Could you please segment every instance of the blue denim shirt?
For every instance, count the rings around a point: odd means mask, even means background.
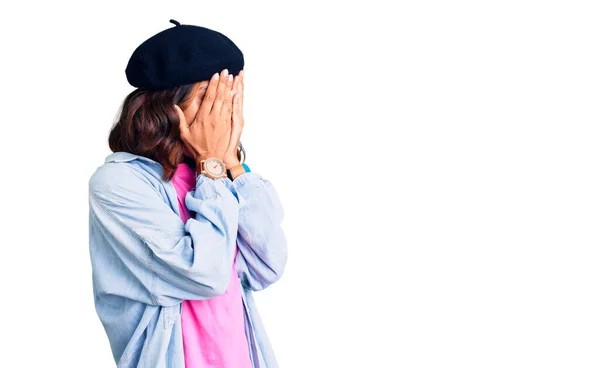
[[[271,183],[254,172],[243,173],[233,181],[226,178],[212,179],[204,175],[197,176],[195,189],[187,193],[184,204],[196,214],[184,224],[180,216],[176,192],[172,183],[161,178],[163,168],[159,163],[148,158],[125,152],[115,152],[107,156],[105,163],[96,169],[89,181],[89,240],[95,308],[108,337],[117,367],[184,368],[181,322],[181,304],[183,300],[200,300],[223,294],[231,278],[230,269],[237,245],[236,271],[242,285],[247,337],[254,368],[272,368],[278,366],[251,293],[263,289],[281,278],[287,259],[287,243],[281,227],[283,209],[275,189]]]

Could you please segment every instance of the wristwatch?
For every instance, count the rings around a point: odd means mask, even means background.
[[[250,172],[250,168],[244,163],[240,164],[232,167],[231,168],[226,170],[227,176],[232,181],[240,175],[246,172]]]
[[[211,157],[204,160],[201,160],[199,164],[200,174],[204,174],[209,177],[213,179],[223,178],[227,177],[225,164],[219,158]]]

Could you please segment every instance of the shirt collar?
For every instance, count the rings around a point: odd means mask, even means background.
[[[110,154],[106,157],[105,162],[105,163],[114,162],[125,162],[137,159],[146,161],[151,163],[158,164],[160,164],[159,163],[147,157],[142,156],[134,154],[129,152],[122,151],[118,151]]]

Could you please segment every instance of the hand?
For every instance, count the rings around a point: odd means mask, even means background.
[[[243,110],[244,75],[243,69],[234,79],[232,91],[233,91],[233,106],[232,119],[231,138],[223,160],[227,169],[240,164],[240,162],[237,156],[237,149],[244,125]]]
[[[208,86],[203,100],[193,120],[189,125],[182,110],[179,106],[174,105],[180,120],[180,135],[182,140],[188,149],[194,156],[197,162],[205,159],[209,157],[215,157],[223,160],[230,141],[232,113],[233,108],[232,97],[233,76],[225,69],[219,74],[215,73],[211,79]]]

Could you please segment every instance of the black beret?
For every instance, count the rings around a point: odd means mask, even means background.
[[[176,26],[165,30],[151,37],[138,46],[131,56],[125,71],[129,83],[134,87],[149,89],[163,89],[210,79],[213,74],[228,68],[229,73],[236,75],[244,68],[244,59],[241,50],[227,37],[221,33],[204,27],[189,25],[181,25],[178,21],[170,20]]]

